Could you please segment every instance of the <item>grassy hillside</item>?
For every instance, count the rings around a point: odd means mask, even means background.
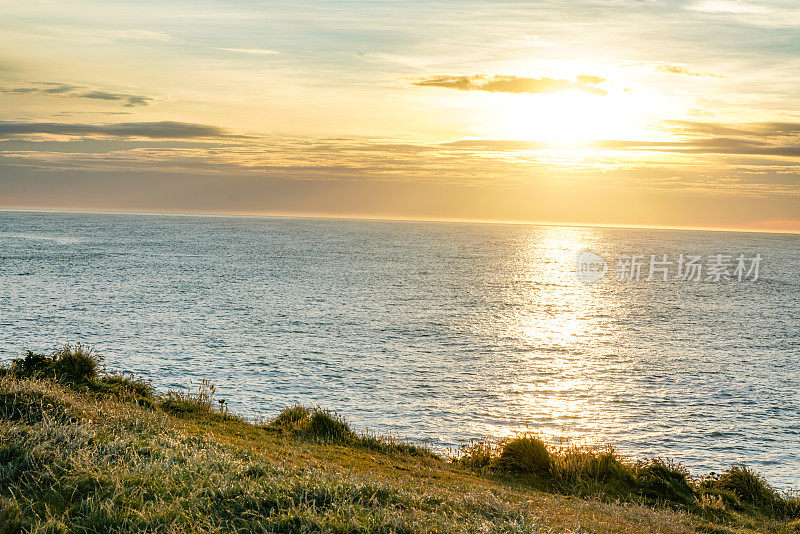
[[[213,388],[204,383],[196,392],[155,393],[148,383],[130,377],[100,372],[101,360],[83,347],[68,347],[49,356],[30,354],[0,371],[0,534],[23,532],[559,532],[800,532],[800,506],[795,498],[778,494],[747,468],[737,465],[719,475],[697,479],[666,461],[628,461],[608,450],[554,449],[529,434],[499,444],[472,443],[458,459],[445,459],[423,448],[385,438],[354,433],[340,416],[318,409],[291,406],[264,424],[251,424],[229,413],[213,397]]]

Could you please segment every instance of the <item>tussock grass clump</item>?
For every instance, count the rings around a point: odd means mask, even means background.
[[[350,428],[343,416],[331,411],[320,409],[316,409],[312,413],[307,427],[304,432],[308,438],[331,443],[345,443],[354,441],[356,436]]]
[[[542,440],[532,435],[524,435],[507,441],[500,448],[499,456],[494,461],[494,466],[501,470],[513,473],[526,473],[543,475],[549,472],[551,467],[551,457],[546,445]]]
[[[203,379],[194,393],[189,389],[185,391],[175,390],[170,390],[157,398],[156,406],[173,415],[187,417],[208,417],[224,419],[237,419],[239,418],[228,413],[224,403],[215,403],[214,398],[217,389],[208,381]]]
[[[713,479],[711,487],[733,492],[742,502],[757,506],[775,506],[781,499],[777,491],[770,487],[765,479],[742,464],[731,467]]]
[[[410,443],[389,435],[378,435],[369,431],[357,433],[352,430],[344,417],[334,412],[317,407],[310,408],[299,405],[286,406],[272,421],[263,427],[270,431],[283,433],[303,440],[321,443],[325,443],[349,445],[387,454],[399,454],[436,459],[440,459],[438,455],[426,447]]]
[[[737,464],[718,474],[712,474],[701,479],[699,483],[700,490],[705,495],[710,495],[705,500],[716,499],[724,505],[734,509],[747,510],[753,513],[760,513],[768,516],[792,519],[800,518],[800,499],[796,491],[782,494],[770,486],[764,477],[741,464]]]
[[[637,463],[635,469],[637,486],[640,494],[652,500],[669,502],[687,505],[694,503],[696,498],[696,493],[690,484],[688,478],[689,473],[683,466],[657,459]]]
[[[301,430],[308,422],[311,416],[311,409],[300,405],[293,405],[285,407],[267,426],[270,428],[278,430],[293,431]]]
[[[499,445],[487,439],[471,439],[466,443],[459,447],[453,462],[470,468],[483,469],[488,468],[498,454]]]
[[[10,369],[11,374],[24,378],[51,378],[63,382],[78,384],[84,384],[96,379],[104,359],[92,349],[79,344],[73,345],[67,345],[55,351],[49,356],[38,354],[28,351],[25,358],[13,360]]]
[[[265,427],[270,430],[275,430],[290,434],[303,439],[327,443],[352,443],[356,441],[357,436],[351,429],[344,418],[334,412],[318,408],[312,409],[297,405],[286,407],[282,412]]]
[[[49,356],[28,351],[25,357],[12,360],[11,366],[0,376],[7,374],[18,378],[37,379],[51,379],[70,386],[84,388],[93,393],[103,395],[112,394],[128,400],[137,400],[144,404],[150,405],[155,394],[155,390],[151,383],[143,379],[128,374],[115,372],[106,373],[103,367],[104,357],[92,349],[79,343],[75,345],[68,344],[55,351]]]
[[[155,389],[149,381],[123,373],[119,373],[111,372],[101,377],[96,384],[99,389],[105,386],[109,392],[118,392],[124,396],[130,396],[136,399],[152,399],[155,394]]]
[[[612,447],[596,448],[575,445],[565,446],[548,445],[540,438],[531,434],[523,434],[514,438],[495,444],[485,440],[472,442],[461,449],[461,455],[455,461],[459,464],[503,475],[526,475],[528,481],[538,487],[569,494],[583,495],[687,507],[696,503],[697,493],[691,485],[687,471],[682,466],[660,460],[631,462],[619,456]]]
[[[617,492],[626,490],[634,484],[635,473],[631,466],[620,458],[611,446],[598,449],[573,445],[557,449],[552,456],[553,460],[553,476],[560,484],[565,485],[590,487],[598,482],[617,486]]]

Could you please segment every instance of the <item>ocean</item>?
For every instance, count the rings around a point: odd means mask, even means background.
[[[49,351],[64,343],[87,343],[104,356],[107,368],[148,377],[159,389],[196,387],[207,378],[234,411],[251,418],[268,418],[290,404],[318,405],[344,414],[353,427],[406,437],[439,449],[455,448],[472,438],[504,438],[520,431],[534,431],[553,441],[611,445],[629,456],[671,458],[700,474],[742,462],[762,473],[778,488],[800,486],[800,236],[787,234],[459,223],[67,213],[3,211],[0,220],[0,361],[22,356],[26,350]],[[576,257],[595,257],[591,271],[580,270]]]

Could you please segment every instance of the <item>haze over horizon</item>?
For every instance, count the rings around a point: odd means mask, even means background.
[[[0,208],[288,215],[413,219],[448,219],[600,225],[731,228],[800,232],[800,7],[793,1],[686,0],[541,2],[329,2],[140,2],[135,5],[91,0],[64,4],[48,1],[0,2]]]

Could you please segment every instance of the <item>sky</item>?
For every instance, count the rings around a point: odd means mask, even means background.
[[[565,224],[730,228],[800,232],[800,5],[794,0],[579,0],[567,2],[503,1],[189,1],[151,2],[0,0],[0,208],[505,221]]]

